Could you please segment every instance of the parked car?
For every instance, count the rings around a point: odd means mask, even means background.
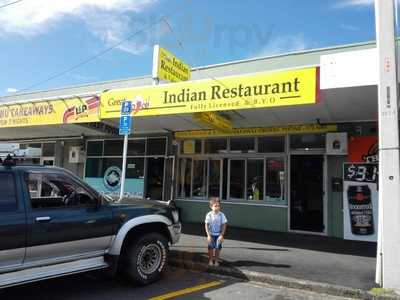
[[[117,203],[107,196],[99,193],[69,171],[54,167],[30,166],[14,166],[9,160],[0,170],[0,288],[97,269],[107,269],[113,274],[120,272],[133,283],[141,285],[153,282],[159,278],[167,265],[169,245],[175,243],[179,240],[181,229],[178,210],[172,202],[165,203],[149,200],[124,199]]]

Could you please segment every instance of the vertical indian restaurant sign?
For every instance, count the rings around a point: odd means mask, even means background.
[[[0,128],[32,126],[39,125],[67,124],[80,123],[99,122],[99,110],[100,100],[98,96],[94,96],[90,97],[76,97],[68,99],[58,100],[53,100],[33,102],[17,104],[6,104],[0,105]]]
[[[319,92],[319,76],[318,68],[313,67],[270,73],[258,73],[247,75],[223,77],[217,79],[208,79],[173,83],[154,86],[149,86],[126,89],[112,90],[102,93],[100,115],[102,119],[109,118],[119,118],[122,100],[132,100],[132,115],[141,116],[147,116],[217,111],[264,108],[284,106],[291,106],[317,103]]]
[[[191,74],[189,65],[185,63],[174,55],[174,54],[158,45],[155,45],[153,55],[153,78],[155,79],[164,80],[169,82],[173,82],[186,81],[190,79]]]

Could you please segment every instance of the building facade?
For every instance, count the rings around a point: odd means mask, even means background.
[[[180,208],[184,222],[203,222],[204,215],[209,209],[207,199],[212,196],[219,197],[231,226],[274,231],[307,233],[345,238],[345,226],[374,226],[373,217],[365,209],[351,212],[345,209],[347,191],[344,187],[344,169],[352,167],[345,163],[373,164],[377,162],[377,75],[373,71],[374,43],[365,43],[234,62],[193,69],[191,82],[153,85],[151,76],[0,97],[0,139],[2,143],[19,144],[19,149],[13,151],[19,163],[29,163],[60,166],[69,169],[100,191],[109,194],[119,194],[123,139],[118,134],[118,120],[120,103],[125,98],[134,100],[133,129],[129,138],[125,192],[128,196],[163,201],[174,199]],[[346,224],[346,217],[350,212],[363,217],[350,217],[350,222],[357,219],[359,224]],[[362,183],[364,178],[359,169],[355,177]]]

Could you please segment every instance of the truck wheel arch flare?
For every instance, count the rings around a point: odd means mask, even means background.
[[[160,215],[147,215],[132,219],[125,223],[119,230],[117,234],[111,244],[109,252],[110,255],[120,255],[121,249],[126,236],[131,229],[137,226],[145,224],[156,223],[164,223],[167,227],[173,224],[167,217]]]

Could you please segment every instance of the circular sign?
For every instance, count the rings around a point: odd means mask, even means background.
[[[114,190],[118,189],[120,185],[121,181],[121,177],[122,173],[120,168],[115,166],[111,166],[113,167],[110,167],[105,171],[103,180],[105,185],[107,189]]]

